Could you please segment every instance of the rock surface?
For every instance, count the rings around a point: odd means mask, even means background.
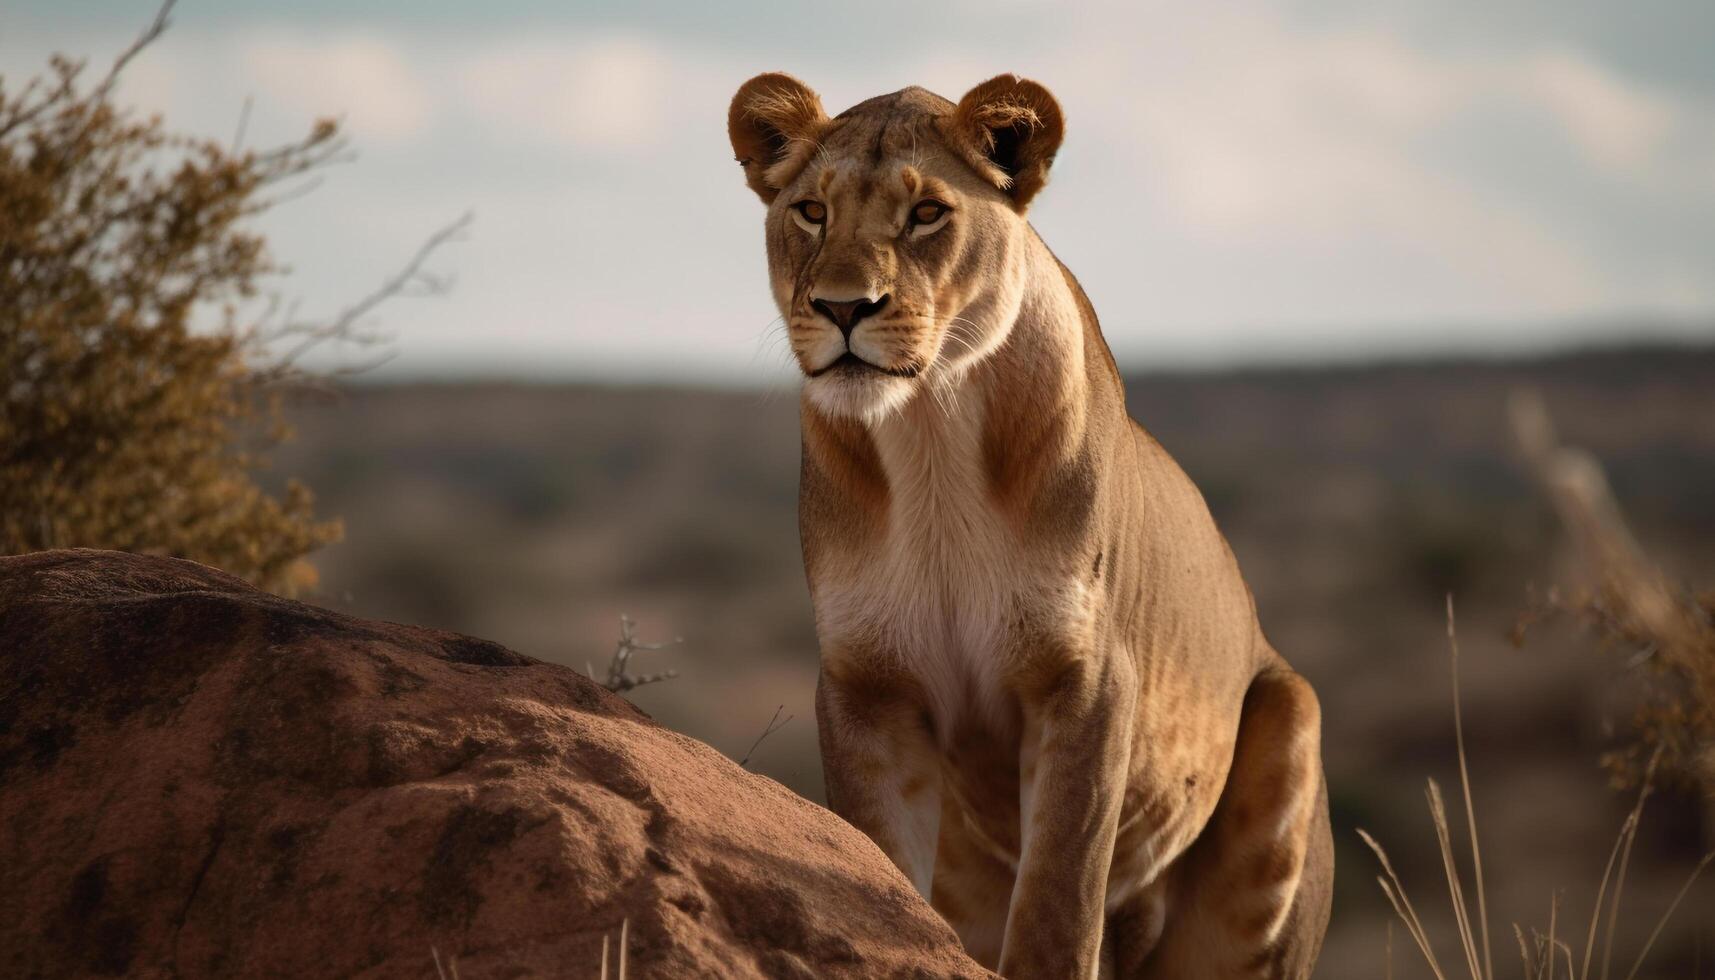
[[[265,594],[196,563],[104,552],[63,551],[0,559],[0,973],[9,976],[436,976],[432,949],[465,979],[599,975],[604,940],[628,921],[629,977],[984,977],[951,933],[864,835],[770,780],[746,772],[705,745],[667,730],[578,673],[460,635],[361,620]]]

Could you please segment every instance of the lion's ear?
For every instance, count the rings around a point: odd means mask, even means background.
[[[808,157],[828,120],[817,93],[796,78],[782,73],[766,73],[754,77],[741,86],[731,102],[728,119],[729,135],[737,161],[742,165],[748,185],[768,204]]]
[[[1008,74],[995,77],[973,88],[960,100],[953,114],[942,122],[950,138],[972,166],[1010,196],[1016,209],[1022,212],[1047,180],[1048,172],[1064,135],[1064,121],[1059,105],[1047,89],[1035,82]]]

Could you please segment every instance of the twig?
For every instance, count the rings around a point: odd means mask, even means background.
[[[99,103],[104,101],[127,64],[146,47],[161,36],[169,25],[169,14],[177,0],[165,0],[151,23],[128,48],[117,57],[105,77],[92,93],[92,102]]]
[[[669,646],[683,643],[683,637],[675,637],[672,641],[652,643],[640,641],[636,638],[635,623],[629,616],[621,614],[621,635],[610,663],[605,681],[596,677],[593,670],[586,662],[592,680],[596,680],[612,692],[620,693],[648,684],[675,678],[679,673],[672,669],[657,673],[636,675],[629,673],[630,658],[638,651],[657,651]]]
[[[253,107],[254,97],[248,94],[242,105],[231,146],[231,152],[236,154],[242,149]]]
[[[758,747],[768,736],[782,728],[792,720],[794,716],[788,716],[782,721],[780,715],[784,707],[783,703],[777,709],[770,721],[763,731],[752,744],[740,762],[741,768],[747,768],[750,760]]]
[[[450,287],[450,279],[425,272],[423,267],[432,254],[445,245],[460,240],[473,221],[473,215],[468,212],[430,235],[405,264],[370,293],[348,306],[327,322],[297,321],[291,318],[279,326],[259,329],[251,339],[256,347],[265,349],[289,339],[297,341],[283,353],[273,358],[271,364],[257,372],[258,379],[264,386],[302,380],[305,376],[295,365],[310,351],[324,344],[337,341],[362,345],[374,345],[387,341],[386,335],[361,329],[361,320],[385,302],[396,297],[433,295],[444,292]],[[355,368],[347,367],[329,372],[333,376],[347,375],[378,366],[391,356],[384,354],[380,359]],[[270,308],[270,313],[279,306],[276,297]]]
[[[150,24],[115,60],[102,80],[91,93],[86,102],[92,107],[104,105],[125,66],[145,48],[159,38],[169,25],[168,16],[177,0],[165,0]],[[75,79],[81,73],[85,63],[79,61],[71,73],[62,78],[59,88],[35,106],[21,113],[0,129],[0,135],[26,122],[72,95]],[[74,148],[80,144],[100,118],[100,112],[90,112],[86,116],[75,138],[66,140],[59,162],[64,163]]]

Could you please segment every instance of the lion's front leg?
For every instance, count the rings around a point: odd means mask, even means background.
[[[1077,664],[1068,668],[1050,687],[1025,699],[1025,735],[1021,747],[1021,860],[1007,921],[1000,973],[1010,979],[1095,977],[1101,944],[1107,884],[1128,768],[1136,687],[1128,662],[1112,657],[1106,662]]]
[[[824,667],[818,682],[816,702],[818,729],[829,808],[870,837],[910,880],[926,901],[930,898],[941,812],[941,778],[933,736],[922,709],[895,688],[860,678],[840,678]]]

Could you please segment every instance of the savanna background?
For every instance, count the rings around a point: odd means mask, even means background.
[[[1360,826],[1384,843],[1451,976],[1465,972],[1423,785],[1434,777],[1454,801],[1453,849],[1468,866],[1447,643],[1447,597],[1456,608],[1465,742],[1498,975],[1519,975],[1512,923],[1546,930],[1552,902],[1580,962],[1599,883],[1652,750],[1665,749],[1628,861],[1610,946],[1621,977],[1715,838],[1715,769],[1708,766],[1709,590],[1715,570],[1715,9],[1704,3],[1279,2],[1251,5],[876,4],[812,12],[750,5],[185,3],[115,79],[109,101],[226,149],[298,147],[224,226],[263,238],[274,264],[224,267],[252,288],[199,293],[125,329],[241,340],[207,356],[250,380],[195,408],[210,420],[164,470],[163,486],[208,475],[183,461],[246,449],[211,479],[254,482],[251,519],[210,526],[156,507],[154,520],[58,520],[61,497],[28,498],[31,469],[118,452],[63,426],[30,444],[23,421],[52,417],[48,369],[7,347],[9,550],[72,544],[161,551],[211,561],[339,611],[466,632],[602,675],[627,614],[643,639],[684,641],[636,655],[635,668],[679,675],[625,692],[653,716],[819,801],[813,708],[817,647],[796,546],[796,384],[765,287],[759,209],[729,157],[725,100],[752,73],[783,68],[817,86],[831,110],[912,83],[952,96],[1002,70],[1037,77],[1062,99],[1069,135],[1032,221],[1088,289],[1127,378],[1130,407],[1201,486],[1253,587],[1269,637],[1319,690],[1340,877],[1321,977],[1387,976],[1429,974],[1381,889]],[[155,15],[153,5],[19,1],[0,11],[0,92],[15,98],[56,52],[90,59],[87,90]],[[1695,882],[1656,941],[1639,976],[1715,976],[1715,882]],[[1569,498],[1529,436],[1539,406],[1562,441],[1598,461],[1630,534],[1596,491]],[[1627,581],[1667,594],[1702,640],[1655,636]],[[65,363],[147,356],[70,331]],[[47,323],[15,288],[0,328],[26,338]],[[11,234],[26,226],[21,170],[12,170]],[[167,422],[129,438],[181,437]]]

